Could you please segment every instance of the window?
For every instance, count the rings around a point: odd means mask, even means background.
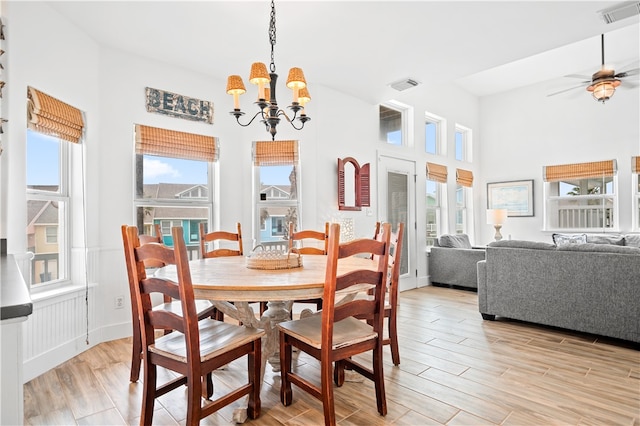
[[[632,181],[633,195],[632,207],[633,213],[632,215],[633,219],[633,224],[632,228],[636,231],[640,230],[640,156],[632,157]]]
[[[218,154],[218,138],[139,125],[135,125],[136,147],[136,188],[135,201],[137,226],[144,234],[151,234],[154,224],[160,224],[164,244],[172,246],[171,227],[182,226],[190,258],[199,258],[199,224],[203,222],[208,225],[212,218],[213,198],[213,176]]]
[[[466,128],[460,125],[456,124],[455,129],[455,159],[459,161],[465,161],[470,162],[472,161],[471,154],[471,129]]]
[[[426,112],[425,129],[425,152],[431,154],[441,154],[443,144],[442,144],[444,129],[443,123],[444,119],[435,115]]]
[[[456,200],[455,223],[455,233],[459,234],[461,233],[472,234],[473,226],[473,221],[472,194],[473,174],[471,171],[457,168],[456,171]]]
[[[444,210],[445,212],[444,200],[446,200],[446,193],[447,171],[446,166],[427,162],[426,198],[425,202],[426,210],[426,246],[433,246],[437,237],[446,232],[442,220]]]
[[[400,146],[409,146],[411,143],[410,107],[395,101],[391,101],[379,106],[379,124],[380,140],[391,145]]]
[[[617,228],[617,165],[615,160],[551,166],[544,167],[545,215],[545,230],[612,230]]]
[[[69,143],[50,136],[27,130],[27,251],[34,253],[31,269],[30,285],[34,286],[67,278],[69,254],[67,240],[69,226],[68,213],[69,209],[68,176]]]
[[[253,146],[254,196],[254,208],[256,220],[254,227],[254,238],[257,244],[261,244],[266,247],[284,248],[284,243],[288,238],[288,224],[292,222],[299,227],[298,218],[300,199],[298,141],[288,140],[290,141],[255,141]]]
[[[27,230],[26,228],[27,250],[34,254],[31,265],[31,276],[27,278],[31,289],[42,288],[46,285],[60,283],[70,280],[70,267],[71,201],[69,189],[71,178],[71,151],[80,149],[84,123],[82,111],[31,87],[27,87],[26,173]],[[82,220],[73,221],[82,227]]]

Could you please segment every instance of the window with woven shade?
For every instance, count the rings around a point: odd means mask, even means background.
[[[82,227],[84,218],[75,217],[71,221],[72,205],[70,186],[71,181],[84,178],[80,175],[74,175],[72,170],[77,170],[71,160],[84,157],[79,154],[72,157],[71,152],[82,149],[81,143],[84,131],[84,116],[81,110],[43,91],[27,86],[26,176],[27,224],[26,232],[27,250],[34,254],[31,264],[30,276],[24,277],[33,291],[47,289],[70,282],[71,259],[69,239],[73,226]],[[74,197],[81,203],[81,193]]]
[[[455,222],[455,233],[460,234],[464,233],[469,234],[472,227],[473,214],[470,201],[472,200],[473,172],[468,170],[457,168],[456,171],[456,191]]]
[[[172,247],[171,228],[180,225],[184,231],[184,238],[193,259],[199,257],[199,224],[203,222],[208,225],[213,218],[214,182],[214,172],[219,155],[219,143],[217,137],[137,124],[134,127],[136,174],[135,201],[137,225],[140,233],[153,234],[156,225],[160,225],[164,243]]]
[[[253,205],[255,213],[254,233],[256,244],[260,244],[267,249],[275,249],[288,250],[288,242],[289,223],[293,222],[299,230],[300,194],[300,175],[299,144],[297,140],[282,140],[278,141],[254,141],[252,148],[253,180]]]
[[[426,200],[425,204],[426,230],[426,246],[433,246],[438,236],[447,232],[446,225],[446,221],[442,219],[447,216],[445,214],[447,183],[447,167],[436,163],[426,162]]]
[[[590,162],[553,165],[545,166],[543,170],[545,211],[544,224],[546,230],[563,230],[590,231],[599,230],[603,232],[617,229],[618,218],[617,161],[613,159]]]
[[[632,203],[632,217],[633,223],[632,227],[634,231],[640,231],[640,156],[633,156],[631,164],[632,176],[632,185],[634,197]]]

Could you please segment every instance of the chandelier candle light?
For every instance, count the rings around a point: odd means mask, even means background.
[[[293,111],[293,117],[289,117],[284,110],[279,109],[276,98],[276,87],[277,77],[274,59],[274,48],[276,41],[275,6],[274,1],[272,0],[269,30],[269,39],[271,47],[271,53],[270,72],[268,72],[265,64],[260,62],[252,63],[249,82],[258,86],[258,98],[255,103],[259,110],[247,124],[240,123],[240,117],[245,114],[240,108],[239,95],[244,94],[246,90],[242,78],[238,75],[232,75],[228,77],[227,88],[227,93],[233,96],[234,102],[234,110],[230,112],[241,126],[247,127],[259,116],[274,140],[277,132],[277,128],[282,116],[297,130],[301,130],[310,119],[305,112],[305,105],[311,100],[302,69],[295,67],[290,69],[286,85],[293,90],[293,99],[288,108]],[[297,127],[294,120],[298,120],[301,124]]]

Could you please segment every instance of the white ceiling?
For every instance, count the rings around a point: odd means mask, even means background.
[[[479,96],[487,95],[548,80],[550,92],[580,83],[578,79],[562,78],[568,74],[591,74],[600,68],[600,34],[605,33],[606,59],[617,71],[638,66],[640,55],[639,16],[606,25],[597,12],[620,2],[614,1],[406,1],[337,1],[277,0],[276,5],[277,42],[275,48],[275,63],[281,79],[285,79],[289,68],[295,66],[303,67],[312,97],[314,84],[320,84],[374,103],[390,99],[396,92],[388,87],[389,83],[408,77],[424,83],[452,82]],[[270,62],[268,32],[270,1],[230,1],[71,1],[67,2],[47,1],[52,7],[101,44],[198,71],[222,79],[231,74],[240,74],[247,83],[251,62]]]

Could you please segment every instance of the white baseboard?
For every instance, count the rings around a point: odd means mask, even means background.
[[[130,321],[125,323],[110,325],[90,332],[88,342],[86,336],[79,336],[72,340],[65,342],[30,359],[24,361],[23,368],[23,383],[26,383],[63,363],[87,350],[100,343],[127,337],[132,336],[132,330]]]

